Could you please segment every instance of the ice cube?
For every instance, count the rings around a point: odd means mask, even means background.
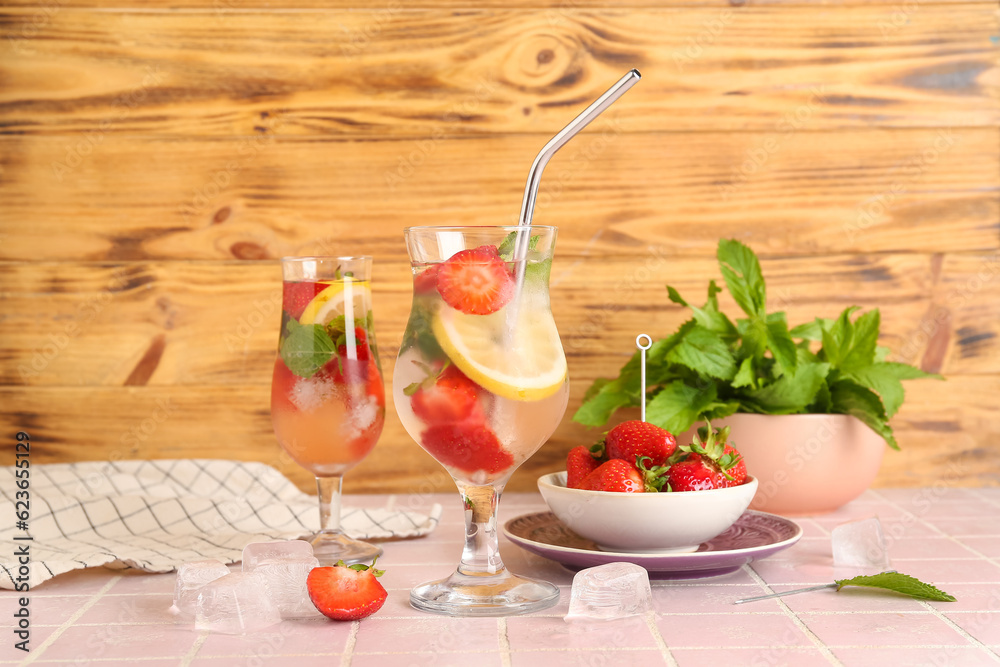
[[[312,558],[314,554],[312,545],[304,540],[280,540],[265,542],[256,542],[247,544],[242,553],[242,571],[247,572],[253,571],[258,563],[267,560],[295,560]]]
[[[329,400],[337,393],[337,386],[331,379],[324,377],[315,377],[307,379],[303,378],[298,379],[289,394],[290,401],[301,411],[310,412]]]
[[[234,572],[205,585],[199,591],[195,611],[195,629],[228,634],[243,634],[263,629],[281,621],[281,615],[277,606],[268,594],[263,577],[257,572]]]
[[[268,594],[275,601],[283,619],[317,617],[321,615],[312,603],[307,591],[306,582],[309,572],[320,564],[313,554],[312,545],[302,540],[283,541],[247,544],[243,552],[243,572],[255,572],[261,575],[264,579]]]
[[[574,577],[567,621],[584,619],[609,620],[644,614],[652,609],[652,599],[648,575],[645,569],[635,564],[618,562],[581,570]]]
[[[879,520],[875,515],[864,519],[849,522],[836,526],[832,531],[832,544],[834,567],[855,567],[878,572],[887,569],[890,563],[882,529]]]
[[[189,617],[194,614],[198,593],[201,587],[230,573],[229,569],[219,560],[210,559],[185,563],[178,568],[175,583],[174,602],[169,611],[174,614],[184,617]]]

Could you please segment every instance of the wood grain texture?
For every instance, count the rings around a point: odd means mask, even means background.
[[[0,400],[6,408],[0,416],[0,425],[7,433],[22,428],[32,434],[33,462],[214,456],[264,462],[276,467],[309,492],[313,480],[279,450],[270,426],[268,386],[208,385],[178,389],[174,387],[58,387],[0,388]],[[892,422],[903,452],[887,452],[878,483],[897,485],[926,484],[929,479],[939,480],[939,465],[945,471],[943,482],[951,484],[979,485],[1000,483],[1000,450],[994,445],[1000,435],[994,398],[1000,391],[1000,380],[995,376],[955,376],[946,384],[921,380],[907,384],[907,404]],[[454,488],[438,464],[409,438],[395,418],[390,398],[386,428],[374,452],[344,479],[348,492],[386,492],[445,491]],[[534,491],[536,476],[563,468],[565,453],[574,445],[594,442],[601,434],[565,420],[551,440],[516,472],[508,490]],[[576,381],[572,388],[571,407],[579,404],[585,387]]]
[[[0,129],[12,134],[119,132],[189,136],[252,135],[267,127],[281,134],[373,136],[528,132],[550,135],[632,66],[648,75],[620,111],[625,131],[778,129],[795,124],[814,130],[867,127],[994,126],[1000,118],[995,98],[1000,81],[997,7],[985,4],[924,6],[905,14],[905,24],[887,30],[886,7],[845,7],[825,13],[815,8],[668,9],[408,11],[173,13],[61,10],[41,18],[29,10],[0,14],[0,38],[12,56],[0,60]]]
[[[92,146],[85,137],[0,137],[0,235],[0,260],[45,260],[250,259],[312,253],[368,253],[380,258],[403,259],[402,227],[423,224],[511,224],[516,222],[529,162],[543,141],[534,136],[514,136],[356,141],[324,138],[162,139],[108,134]],[[599,120],[554,158],[543,176],[535,222],[560,226],[559,253],[592,255],[617,254],[652,245],[673,256],[713,255],[719,237],[741,237],[763,256],[866,252],[937,252],[993,249],[1000,238],[1000,146],[996,129],[881,130],[818,132],[619,133],[613,119]]]
[[[570,408],[554,438],[517,473],[509,489],[533,490],[536,475],[561,468],[566,450],[599,437],[569,419],[593,378],[613,375],[630,354],[639,327],[658,337],[674,330],[686,314],[664,298],[667,282],[698,304],[709,278],[719,278],[713,252],[719,237],[740,237],[761,255],[772,309],[785,309],[792,323],[835,314],[850,303],[882,310],[883,342],[898,358],[947,375],[948,382],[908,382],[908,400],[893,422],[904,452],[887,454],[877,485],[1000,485],[1000,47],[997,3],[763,0],[736,7],[720,0],[657,1],[555,0],[389,2],[363,8],[340,0],[303,0],[280,8],[262,0],[156,0],[150,3],[61,0],[49,3],[13,1],[0,14],[0,426],[31,431],[40,462],[117,458],[216,457],[268,461],[310,491],[307,474],[282,455],[271,430],[268,395],[278,321],[279,256],[295,254],[373,254],[376,258],[374,305],[383,369],[389,377],[409,309],[410,283],[401,229],[418,224],[507,224],[515,222],[529,162],[546,139],[631,66],[644,72],[642,83],[554,159],[544,177],[536,221],[561,227],[551,294],[572,377]],[[429,492],[453,488],[440,467],[403,432],[390,401],[385,433],[374,453],[346,478],[348,491]]]
[[[60,386],[185,385],[268,385],[280,319],[280,267],[275,263],[200,263],[164,262],[118,266],[81,263],[31,263],[6,265],[0,273],[0,291],[4,296],[4,314],[0,321],[0,384]],[[935,256],[904,254],[763,260],[771,310],[786,310],[793,326],[818,316],[834,317],[849,304],[882,309],[882,340],[900,358],[937,372],[965,374],[1000,373],[1000,255]],[[702,303],[708,279],[722,280],[714,259],[670,258],[651,251],[627,257],[586,257],[557,259],[552,274],[553,309],[568,356],[574,381],[586,387],[597,377],[612,374],[634,350],[634,338],[640,327],[658,339],[674,331],[690,312],[668,302],[663,285],[670,284],[695,303]],[[399,261],[375,265],[373,302],[381,354],[389,376],[405,325],[411,296],[408,264]],[[726,292],[720,301],[733,319],[741,314]],[[945,346],[940,358],[928,358],[942,342]]]

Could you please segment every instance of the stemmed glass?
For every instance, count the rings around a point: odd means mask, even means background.
[[[374,336],[370,284],[372,257],[295,257],[282,259],[283,289],[281,330],[272,381],[271,402],[272,425],[280,445],[295,461],[316,476],[320,510],[319,532],[302,538],[310,541],[321,564],[330,566],[340,560],[350,563],[369,561],[383,552],[379,547],[350,538],[340,530],[340,505],[343,474],[370,454],[381,433],[385,414],[384,385]]]
[[[569,393],[565,356],[549,304],[549,275],[556,234],[555,227],[523,226],[515,227],[411,227],[404,231],[414,279],[413,304],[393,375],[394,402],[402,424],[413,439],[447,469],[458,486],[466,512],[466,540],[458,570],[447,578],[419,585],[411,591],[410,600],[414,608],[455,616],[495,616],[525,613],[549,607],[558,600],[558,588],[548,583],[519,576],[507,571],[499,555],[496,513],[500,495],[511,474],[551,436],[565,412]]]

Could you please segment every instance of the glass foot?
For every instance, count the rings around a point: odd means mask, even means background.
[[[342,559],[347,564],[363,563],[370,565],[373,560],[383,554],[383,550],[378,546],[350,538],[342,533],[327,533],[321,532],[300,538],[312,544],[315,556],[318,560],[321,566],[332,566]]]
[[[448,578],[422,584],[412,589],[410,595],[410,604],[419,610],[451,616],[507,616],[525,614],[549,608],[559,602],[559,588],[550,583],[512,574],[505,571],[492,575],[467,575],[457,571]]]

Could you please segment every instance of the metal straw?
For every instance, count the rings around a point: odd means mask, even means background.
[[[640,420],[646,422],[646,351],[652,346],[652,340],[650,336],[646,334],[639,334],[636,338],[636,345],[640,352],[640,395],[641,399],[640,406]],[[645,343],[639,342],[643,339],[647,340]]]
[[[539,184],[543,170],[554,154],[565,144],[639,81],[641,76],[637,69],[632,69],[553,137],[541,150],[536,157],[530,169],[524,193],[518,226],[527,226],[531,224],[536,203]],[[517,262],[517,286],[519,292],[525,268],[525,260],[530,240],[530,234],[518,232],[513,259]]]

